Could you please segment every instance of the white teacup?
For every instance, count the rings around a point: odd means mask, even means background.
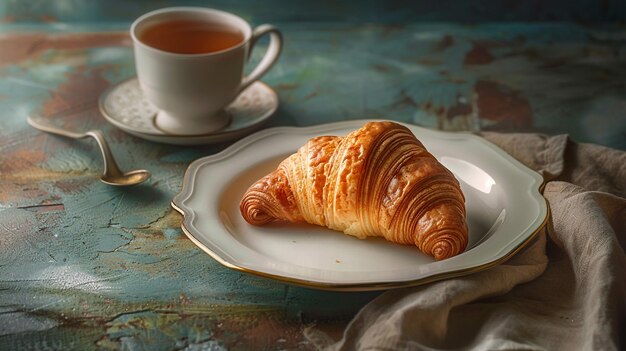
[[[270,25],[261,25],[252,30],[247,22],[235,15],[217,10],[198,7],[171,7],[150,12],[139,17],[131,26],[130,33],[133,41],[137,75],[142,89],[148,100],[161,110],[156,117],[156,126],[168,133],[184,135],[202,134],[218,130],[226,126],[230,117],[223,111],[242,91],[265,74],[277,60],[282,48],[282,36],[276,28]],[[212,28],[235,35],[239,33],[241,37],[239,42],[221,49],[216,41],[214,48],[206,49],[203,53],[202,48],[184,47],[193,35],[207,35],[212,32],[189,32],[182,37],[177,37],[174,31],[192,23],[200,23],[202,28]],[[244,77],[245,64],[256,41],[265,34],[270,34],[270,42],[266,54],[257,66],[249,75]],[[182,49],[175,45],[182,44]]]

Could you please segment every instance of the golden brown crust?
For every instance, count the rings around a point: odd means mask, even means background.
[[[344,137],[323,136],[311,139],[295,153],[283,161],[275,171],[256,182],[245,193],[240,205],[241,212],[245,220],[254,225],[262,225],[273,220],[302,221],[323,226],[361,238],[369,236],[381,236],[390,241],[401,244],[414,245],[439,260],[453,256],[463,251],[467,244],[466,213],[463,194],[455,177],[431,155],[407,128],[392,122],[371,122]]]

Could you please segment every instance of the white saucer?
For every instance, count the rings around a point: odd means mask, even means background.
[[[128,133],[147,140],[163,143],[178,145],[193,145],[223,142],[237,139],[256,130],[262,126],[277,109],[279,102],[276,92],[266,84],[261,82],[256,82],[242,92],[238,98],[224,110],[231,115],[231,121],[225,128],[211,133],[195,135],[176,135],[160,130],[155,123],[155,119],[158,109],[146,99],[139,85],[138,79],[134,77],[116,84],[103,93],[99,101],[100,110],[107,121]]]

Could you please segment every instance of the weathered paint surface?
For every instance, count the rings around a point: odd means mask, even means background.
[[[130,41],[124,31],[72,33],[72,27],[51,33],[39,30],[16,33],[7,26],[0,34],[0,349],[56,347],[60,348],[241,349],[311,349],[303,330],[312,325],[337,338],[349,319],[378,293],[332,293],[290,286],[226,269],[194,246],[179,230],[180,218],[169,206],[170,200],[180,189],[183,172],[191,160],[220,151],[229,144],[192,147],[166,146],[137,139],[107,124],[97,111],[97,99],[105,88],[134,74]],[[626,149],[626,31],[619,28],[585,27],[569,24],[501,24],[466,26],[444,24],[382,25],[324,24],[283,24],[286,46],[279,63],[264,80],[278,90],[282,106],[268,126],[307,125],[355,118],[389,118],[447,130],[535,131],[570,134],[574,139]],[[142,167],[153,171],[153,177],[147,184],[128,189],[114,189],[97,181],[102,162],[92,142],[68,140],[34,131],[24,120],[30,112],[43,113],[53,123],[73,130],[104,129],[122,168]],[[253,54],[256,61],[261,56],[261,49]]]

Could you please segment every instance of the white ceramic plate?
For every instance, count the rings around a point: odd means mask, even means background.
[[[362,240],[317,226],[305,224],[274,223],[261,227],[250,226],[240,215],[239,202],[244,192],[254,181],[276,168],[279,162],[294,152],[310,138],[321,135],[343,135],[362,126],[368,121],[356,120],[304,128],[282,127],[263,130],[245,138],[218,154],[198,159],[191,164],[184,175],[182,192],[172,200],[172,206],[184,216],[182,228],[192,241],[215,259],[227,267],[299,285],[332,290],[374,290],[413,285],[470,273],[485,269],[504,261],[515,253],[541,229],[548,217],[547,203],[539,191],[544,181],[539,174],[529,169],[489,142],[471,134],[434,131],[411,125],[406,125],[441,162],[452,171],[459,180],[466,198],[469,232],[469,245],[465,252],[454,257],[437,262],[414,247],[399,245],[376,238]]]

